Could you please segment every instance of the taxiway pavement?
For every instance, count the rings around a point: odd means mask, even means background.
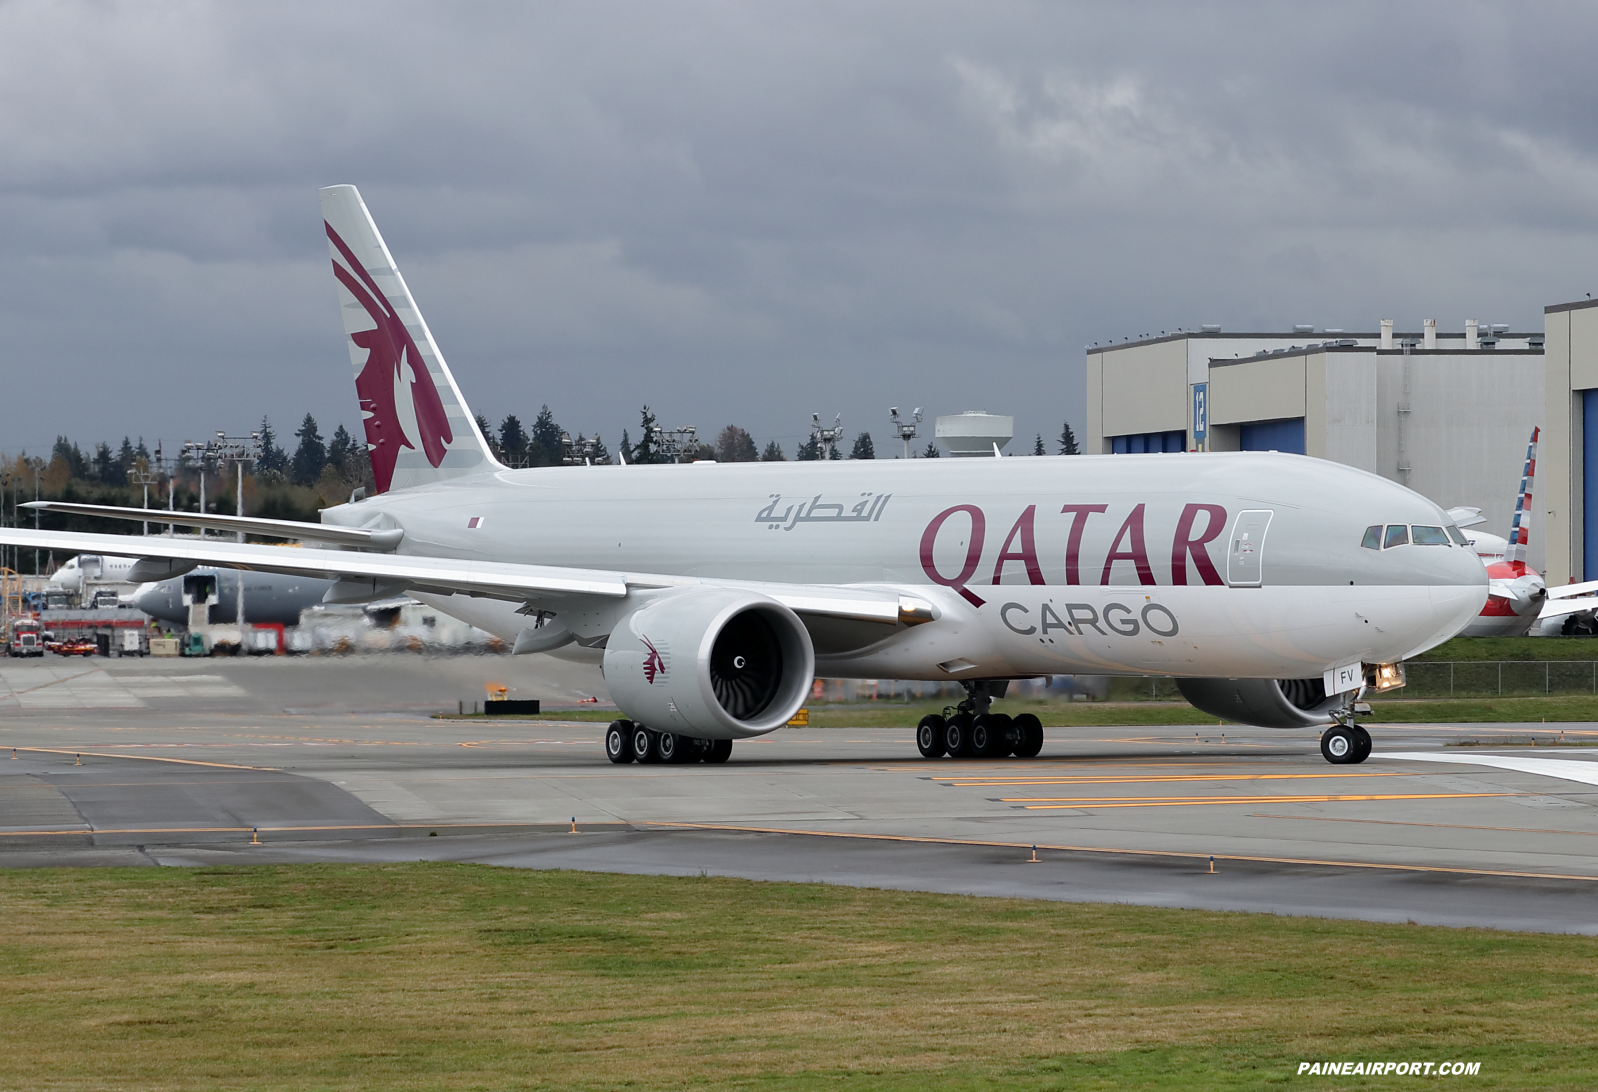
[[[454,859],[516,866],[735,876],[1056,899],[1092,900],[1555,931],[1598,932],[1598,748],[1597,726],[1371,726],[1377,752],[1360,767],[1330,767],[1312,734],[1235,728],[1054,729],[1037,760],[920,760],[908,729],[791,729],[737,744],[726,766],[611,766],[601,753],[601,723],[431,719],[515,670],[517,695],[569,700],[601,689],[596,675],[561,664],[389,656],[342,660],[154,661],[33,661],[35,675],[17,675],[18,661],[0,661],[12,706],[0,706],[0,864],[194,864],[230,861]],[[1454,746],[1530,735],[1556,745],[1562,730],[1567,747]]]

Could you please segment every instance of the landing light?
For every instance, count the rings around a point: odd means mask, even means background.
[[[1383,691],[1405,686],[1405,671],[1403,662],[1364,665],[1365,685],[1368,690]]]

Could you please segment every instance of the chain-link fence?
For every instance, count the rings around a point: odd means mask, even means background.
[[[1410,662],[1405,665],[1406,687],[1392,692],[1390,696],[1408,698],[1598,694],[1598,661],[1445,661],[1441,662]]]

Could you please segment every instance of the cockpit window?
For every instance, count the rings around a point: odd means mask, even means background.
[[[1383,548],[1389,548],[1409,543],[1409,530],[1407,525],[1387,525]]]
[[[1362,548],[1377,550],[1381,549],[1382,525],[1372,525],[1365,530],[1361,543]]]
[[[1446,529],[1449,536],[1457,544],[1461,546],[1467,546],[1469,542],[1461,530],[1456,526],[1450,525]]]
[[[1442,527],[1415,525],[1413,529],[1413,542],[1418,545],[1449,545],[1449,538]]]

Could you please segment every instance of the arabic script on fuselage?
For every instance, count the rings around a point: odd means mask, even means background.
[[[769,504],[756,515],[755,522],[766,524],[769,529],[791,530],[800,523],[830,523],[871,522],[879,520],[892,494],[879,495],[867,492],[859,495],[861,499],[850,507],[844,502],[823,503],[823,494],[783,506],[782,495],[771,493]]]

